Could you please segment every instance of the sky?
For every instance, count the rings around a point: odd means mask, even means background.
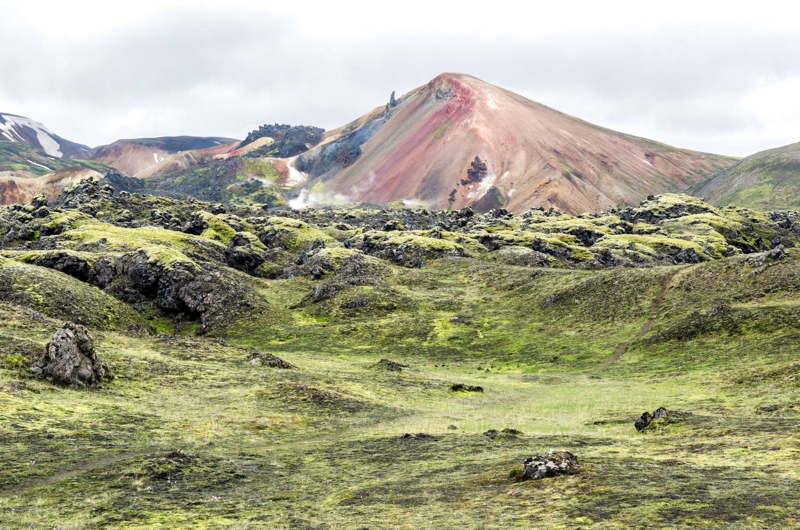
[[[800,7],[791,2],[611,2],[527,2],[345,1],[262,2],[228,1],[40,2],[5,0],[0,5],[0,111],[32,117],[66,139],[96,147],[123,138],[187,135],[241,138],[261,124],[274,122],[336,128],[387,102],[392,90],[402,95],[446,71],[467,73],[592,123],[689,149],[739,156],[800,141]]]

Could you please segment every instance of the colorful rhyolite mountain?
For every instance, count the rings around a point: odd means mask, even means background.
[[[148,178],[209,163],[216,156],[227,152],[238,146],[238,141],[230,138],[178,136],[172,137],[120,140],[108,145],[93,149],[91,159],[103,162],[132,177]]]
[[[595,212],[627,204],[637,204],[651,194],[683,190],[736,163],[733,158],[679,149],[649,140],[612,131],[583,121],[467,75],[447,73],[397,99],[338,130],[330,131],[319,145],[291,162],[293,167],[309,176],[293,205],[342,200],[371,203],[387,203],[399,200],[417,201],[436,209],[472,207],[480,211],[501,207],[517,213],[533,207],[555,207],[568,212]]]

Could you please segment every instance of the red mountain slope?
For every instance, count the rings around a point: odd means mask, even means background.
[[[555,207],[570,212],[587,212],[605,210],[621,204],[636,204],[650,194],[683,190],[736,163],[732,158],[678,149],[663,144],[598,127],[464,74],[442,74],[426,85],[405,94],[394,103],[378,109],[344,127],[328,133],[321,144],[298,158],[294,165],[311,178],[305,187],[313,190],[312,197],[324,202],[325,197],[346,197],[356,202],[385,203],[401,199],[419,200],[435,208],[470,206],[483,210],[501,206],[517,213],[536,206]]]

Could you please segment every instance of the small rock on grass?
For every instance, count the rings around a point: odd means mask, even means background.
[[[280,358],[270,353],[261,353],[254,349],[249,352],[247,359],[250,364],[256,366],[263,365],[274,368],[287,369],[293,369],[294,366]]]
[[[521,481],[528,480],[536,480],[566,474],[570,475],[575,474],[579,471],[578,458],[573,454],[566,451],[555,451],[551,449],[544,455],[535,455],[523,460],[521,469],[516,469],[510,474]]]
[[[669,419],[677,419],[693,415],[689,412],[675,411],[670,411],[663,407],[658,407],[653,413],[645,412],[638,417],[634,423],[634,425],[637,431],[641,432],[648,428],[654,422],[658,420]]]
[[[387,359],[382,359],[372,367],[372,368],[393,372],[401,372],[403,368],[407,368],[410,366],[408,364],[404,364],[394,361]]]
[[[504,428],[501,432],[496,429],[490,429],[483,433],[483,435],[490,438],[505,437],[515,437],[524,433],[516,429],[512,428]]]
[[[451,385],[451,391],[456,392],[477,392],[481,393],[485,391],[482,386],[475,386],[458,383]]]
[[[425,433],[418,433],[414,434],[406,433],[400,436],[401,439],[416,439],[425,440],[423,439],[435,440],[435,437],[429,434]]]

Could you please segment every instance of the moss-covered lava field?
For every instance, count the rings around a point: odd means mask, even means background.
[[[266,210],[112,192],[110,188],[84,181],[50,204],[43,200],[0,210],[0,446],[0,529],[178,528],[301,529],[450,528],[790,528],[800,526],[800,252],[797,214],[713,207],[697,199],[675,195],[656,196],[637,207],[578,217],[538,209],[516,217],[498,209],[488,214],[399,209]],[[95,334],[95,349],[115,377],[98,388],[59,386],[34,375],[30,368],[65,321],[85,325]],[[523,458],[553,449],[578,456],[579,473],[521,483],[513,477]],[[639,432],[633,427],[637,416],[662,406],[674,413]],[[292,367],[269,365],[277,355]]]

